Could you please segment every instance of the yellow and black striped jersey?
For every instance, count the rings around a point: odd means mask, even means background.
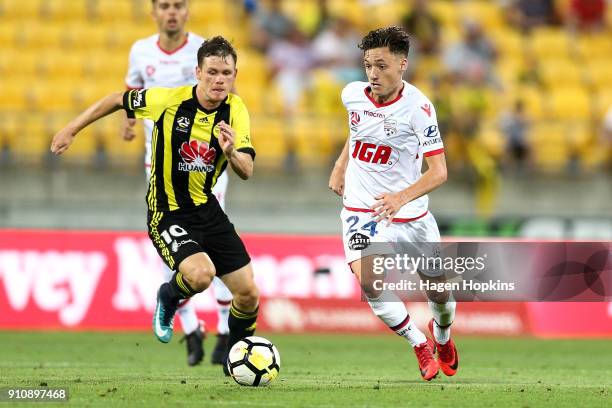
[[[206,203],[218,178],[227,166],[227,159],[222,150],[217,138],[219,131],[217,124],[222,121],[228,123],[236,132],[234,143],[235,149],[255,157],[255,151],[250,140],[250,121],[247,109],[241,98],[234,94],[229,94],[219,107],[213,110],[207,110],[198,103],[194,85],[172,88],[153,88],[127,91],[123,98],[123,107],[130,114],[134,114],[138,118],[145,118],[153,120],[155,124],[152,140],[151,175],[147,197],[149,211],[159,212],[190,208]]]

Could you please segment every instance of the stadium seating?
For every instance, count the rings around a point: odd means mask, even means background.
[[[17,160],[40,161],[45,157],[48,139],[61,123],[93,101],[110,92],[123,89],[129,49],[134,40],[156,32],[150,17],[150,0],[0,0],[0,119],[0,141]],[[601,118],[612,104],[612,39],[609,31],[598,34],[570,34],[562,27],[538,28],[526,37],[506,23],[496,2],[479,0],[451,1],[433,0],[428,2],[442,24],[442,41],[444,47],[461,36],[461,22],[468,17],[480,22],[500,52],[495,69],[503,85],[502,90],[485,90],[486,109],[480,137],[493,155],[501,154],[503,141],[496,124],[498,115],[519,99],[525,102],[527,113],[534,125],[530,137],[537,164],[547,171],[560,171],[573,158],[584,162],[584,168],[594,168],[606,158],[591,151]],[[327,72],[318,70],[314,75],[314,88],[302,101],[297,116],[289,127],[280,120],[283,109],[279,90],[268,82],[268,69],[265,56],[248,47],[249,22],[238,5],[222,0],[191,1],[190,29],[204,36],[221,34],[233,40],[239,51],[237,91],[247,103],[252,117],[254,142],[264,165],[280,167],[289,148],[293,148],[303,163],[323,166],[346,136],[345,114],[337,96],[342,85],[333,81]],[[103,149],[112,163],[139,161],[143,151],[137,143],[127,144],[118,137],[116,119],[110,118],[90,131],[91,136],[66,157],[72,162],[87,163]],[[367,2],[359,0],[328,0],[331,15],[341,14],[356,24],[362,32],[382,24],[392,24],[409,9],[409,2],[398,0]],[[299,26],[311,33],[319,17],[315,2],[306,0],[284,0],[283,7],[298,18]],[[429,76],[442,73],[439,57],[418,59],[416,66],[417,84],[427,92],[432,88]],[[524,82],[524,73],[529,57],[538,60],[541,83]],[[567,8],[566,0],[559,7]]]

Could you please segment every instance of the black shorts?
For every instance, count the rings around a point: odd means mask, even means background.
[[[170,269],[177,270],[181,262],[189,256],[201,252],[207,253],[215,267],[217,276],[221,276],[239,269],[245,266],[250,262],[250,258],[242,241],[236,232],[233,225],[221,208],[215,197],[211,195],[207,203],[192,209],[178,210],[166,212],[148,212],[148,230],[149,236],[163,260]]]

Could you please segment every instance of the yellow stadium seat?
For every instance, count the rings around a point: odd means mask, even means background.
[[[345,112],[341,100],[340,95],[344,85],[333,78],[330,72],[323,70],[318,70],[313,73],[313,81],[314,87],[312,99],[313,108],[318,113],[327,115],[336,113],[336,114]],[[420,87],[421,91],[425,92],[426,90]]]
[[[257,152],[257,164],[267,168],[281,168],[287,149],[287,143],[283,126],[280,120],[268,118],[261,116],[252,117],[252,124],[251,124],[253,144]]]
[[[105,77],[102,81],[100,79],[82,82],[78,85],[74,95],[75,103],[75,109],[82,110],[98,100],[114,92],[125,90],[125,86],[123,83],[122,79],[114,79],[110,80]]]
[[[541,77],[546,85],[552,88],[557,87],[561,84],[564,86],[579,86],[583,83],[585,78],[581,66],[575,63],[573,59],[565,58],[559,59],[546,59],[541,65]]]
[[[492,30],[488,34],[499,51],[501,57],[506,57],[516,59],[522,58],[526,47],[525,43],[526,41],[524,37],[515,31],[507,28],[502,28],[504,29]]]
[[[590,36],[586,35],[579,38],[576,44],[578,51],[584,60],[587,61],[591,59],[601,60],[602,59],[609,59],[612,54],[612,39],[609,33],[605,33],[603,34]]]
[[[3,112],[0,107],[0,149],[6,146],[10,149],[13,144],[17,142],[18,136],[20,133],[20,127],[19,122],[18,115],[13,113],[7,112]]]
[[[80,54],[72,50],[58,49],[47,49],[40,54],[39,57],[43,63],[45,76],[49,79],[70,79],[73,81],[80,79],[83,74],[82,58]]]
[[[501,29],[504,23],[501,8],[496,4],[492,2],[476,1],[467,1],[459,3],[459,14],[461,19],[471,19],[480,22],[487,31],[492,31]]]
[[[348,20],[357,27],[362,28],[366,26],[367,22],[367,14],[363,12],[361,7],[360,0],[335,0],[337,1],[328,2],[329,11],[330,15],[334,15],[335,16],[340,15]]]
[[[594,102],[586,90],[582,87],[564,87],[552,89],[546,94],[549,101],[551,113],[555,118],[562,119],[587,119],[592,115]]]
[[[84,72],[84,78],[88,81],[96,81],[100,78],[104,78],[108,81],[115,81],[121,85],[121,89],[125,88],[125,76],[127,72],[128,60],[128,52],[116,52],[102,51],[102,50],[98,52],[83,54]]]
[[[2,95],[0,98],[0,111],[16,112],[24,110],[31,104],[31,96],[30,89],[25,81],[17,81],[13,80],[9,81],[5,79],[0,79],[0,88]]]
[[[132,0],[133,7],[132,12],[133,10],[132,18],[135,23],[150,24],[152,23],[151,14],[152,8],[152,4],[151,0]],[[191,8],[191,3],[190,5],[190,10]]]
[[[211,0],[206,1],[194,1],[189,4],[189,16],[190,24],[193,28],[198,27],[198,31],[202,27],[203,29],[207,25],[213,23],[225,23],[230,16],[226,9],[231,6],[226,1]],[[197,30],[196,33],[200,34]]]
[[[579,157],[582,169],[590,170],[594,169],[600,165],[605,161],[607,152],[598,139],[599,133],[599,128],[587,122],[574,122],[569,128],[569,142],[572,152]]]
[[[18,33],[16,37],[16,44],[22,49],[30,49],[28,50],[38,49],[55,48],[68,47],[69,36],[63,24],[51,22],[40,19],[36,20],[24,21],[22,29]]]
[[[74,0],[70,1],[62,0],[44,0],[41,5],[41,16],[46,19],[51,19],[64,22],[72,20],[84,20],[92,16],[94,2],[87,0]]]
[[[459,28],[452,26],[446,26],[441,32],[441,44],[442,48],[448,47],[461,40],[462,34],[461,30]]]
[[[442,25],[444,29],[448,29],[453,28],[458,29],[460,24],[460,20],[459,15],[457,11],[457,5],[452,2],[444,1],[441,0],[431,1],[431,10],[434,15],[440,20]]]
[[[44,61],[38,51],[10,49],[0,51],[2,52],[2,60],[0,63],[0,69],[1,69],[5,79],[11,78],[14,82],[21,79],[30,79],[44,73]]]
[[[133,16],[133,4],[131,0],[114,0],[110,1],[106,0],[98,0],[93,13],[95,18],[104,22],[115,22],[127,26],[130,24]]]
[[[70,45],[70,50],[73,52],[92,51],[98,51],[103,52],[108,47],[109,41],[109,36],[111,35],[109,27],[103,23],[93,23],[82,21],[74,21],[66,25],[66,35],[68,39],[67,41]]]
[[[519,57],[510,56],[502,53],[502,57],[498,61],[496,65],[496,71],[502,82],[504,88],[512,88],[518,85],[520,75],[523,69],[523,59]]]
[[[18,18],[36,18],[40,17],[41,5],[46,0],[3,0],[0,3],[0,17],[4,20],[12,20]]]
[[[487,151],[495,157],[499,157],[503,156],[505,150],[506,142],[504,137],[499,128],[497,121],[493,120],[488,120],[483,123],[480,129],[478,137],[482,142]]]
[[[405,11],[405,4],[397,1],[390,1],[382,2],[362,2],[361,6],[360,6],[362,13],[366,14],[368,18],[365,21],[368,29],[374,29],[383,26],[387,26],[397,24],[397,20]]]
[[[262,97],[263,93],[262,89],[259,85],[250,82],[238,81],[236,84],[236,91],[238,95],[242,98],[245,103],[250,114],[256,114],[264,112],[264,102]]]
[[[538,28],[533,30],[531,34],[527,36],[525,43],[528,47],[539,59],[558,58],[568,57],[570,50],[570,40],[565,32],[561,29],[547,28]]]
[[[7,47],[13,47],[16,42],[16,33],[19,29],[17,21],[12,20],[0,20],[0,44],[4,44],[0,51],[2,52],[7,51]]]
[[[26,115],[21,115],[20,128],[20,134],[18,140],[12,145],[11,150],[16,161],[30,163],[40,163],[49,153],[50,142],[54,133],[49,124],[47,115],[29,113]]]
[[[247,83],[257,84],[261,86],[265,84],[268,74],[268,69],[265,57],[258,53],[245,49],[238,49],[237,52],[238,56],[238,60],[237,64],[238,72],[237,82],[242,84]]]
[[[118,52],[124,54],[126,59],[130,48],[135,41],[152,35],[156,31],[153,26],[142,24],[133,24],[126,26],[123,24],[113,25],[107,25],[109,35],[108,38],[108,47],[114,49],[113,52]]]
[[[535,87],[529,86],[522,86],[510,90],[505,95],[503,102],[503,106],[507,108],[511,108],[516,100],[523,100],[527,115],[533,119],[539,119],[548,115],[548,107],[546,103],[541,90]]]
[[[590,84],[597,89],[608,89],[612,88],[612,55],[606,59],[595,59],[586,61],[587,64],[586,69],[586,75]]]
[[[30,88],[33,93],[33,103],[32,107],[40,112],[63,112],[74,108],[74,92],[76,83],[66,80],[62,81],[40,80],[33,82]]]
[[[563,123],[543,120],[535,123],[529,133],[530,146],[533,152],[534,161],[539,168],[546,171],[555,172],[562,171],[568,165],[571,153],[567,140],[566,127]]]
[[[334,139],[330,133],[332,129],[330,126],[324,126],[322,118],[300,117],[293,121],[286,134],[294,143],[296,151],[301,163],[309,165],[324,165],[332,149],[332,143]]]
[[[135,131],[137,136],[133,141],[124,141],[120,132],[120,126],[125,116],[125,112],[119,111],[101,120],[94,125],[94,129],[98,139],[103,146],[110,159],[113,164],[132,165],[139,165],[143,162],[144,148],[144,144],[142,136],[143,131],[140,125]]]
[[[600,89],[595,100],[596,117],[601,118],[607,113],[609,109],[612,109],[612,88],[608,88],[606,89]]]

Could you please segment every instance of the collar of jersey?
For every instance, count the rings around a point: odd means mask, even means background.
[[[397,96],[397,97],[390,101],[383,103],[382,104],[375,101],[375,100],[370,94],[370,93],[371,88],[369,84],[364,90],[364,92],[368,99],[378,108],[388,106],[396,102],[402,97],[404,89],[405,89],[405,83],[402,82],[402,87],[399,92]]]
[[[229,95],[223,100],[217,108],[211,109],[207,109],[202,106],[199,102],[198,97],[197,99],[196,89],[197,85],[194,85],[192,89],[192,96],[195,102],[198,109],[208,114],[215,112],[225,103],[226,103],[229,96]]]

